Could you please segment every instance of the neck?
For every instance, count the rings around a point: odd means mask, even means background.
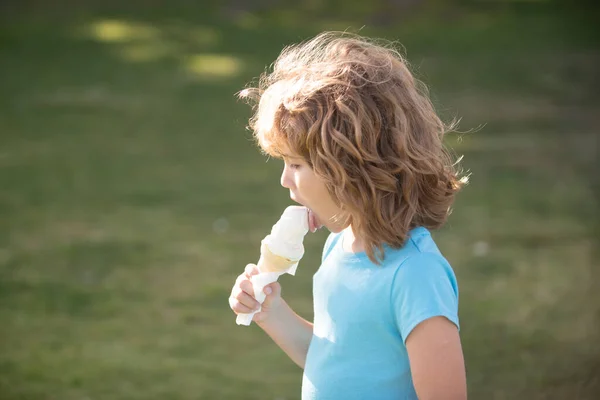
[[[351,225],[344,230],[343,248],[346,252],[357,253],[364,252],[365,250],[364,244],[363,240],[357,237],[354,232]]]

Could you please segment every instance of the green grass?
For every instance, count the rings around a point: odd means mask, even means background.
[[[312,17],[308,11],[275,10],[226,18],[216,9],[179,1],[164,9],[84,2],[67,9],[17,6],[6,14],[0,32],[0,386],[0,399],[298,399],[302,372],[257,328],[238,327],[226,301],[232,284],[247,262],[257,261],[259,243],[290,199],[278,185],[281,163],[261,157],[244,128],[250,113],[233,95],[265,68],[285,45],[310,36],[325,28],[362,27],[358,14]],[[600,56],[584,17],[543,8],[516,12],[501,10],[464,11],[450,19],[419,14],[383,28],[367,25],[363,33],[401,40],[416,71],[428,83],[443,116],[462,116],[462,133],[448,139],[457,154],[465,154],[464,166],[472,173],[470,185],[459,196],[450,221],[435,237],[457,272],[461,291],[460,312],[471,399],[592,399],[600,390],[600,298],[596,289],[598,263],[592,253],[595,209],[593,188],[598,96],[591,86]],[[307,254],[296,277],[283,277],[284,296],[300,314],[311,317],[311,281],[326,233],[320,232],[307,238]]]

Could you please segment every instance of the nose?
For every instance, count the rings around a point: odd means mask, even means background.
[[[287,189],[292,189],[293,184],[293,180],[291,178],[290,173],[290,169],[286,166],[284,166],[280,181],[281,186]]]

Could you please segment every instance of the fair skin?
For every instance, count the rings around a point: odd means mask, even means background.
[[[452,400],[466,399],[466,376],[462,349],[457,327],[444,317],[435,317],[424,321],[415,327],[406,340],[406,344],[414,387],[420,400]],[[281,179],[282,186],[290,191],[291,199],[309,208],[309,225],[312,232],[322,225],[334,232],[345,230],[344,246],[346,251],[357,253],[365,250],[361,239],[355,236],[351,226],[345,227],[336,224],[341,211],[329,194],[324,184],[302,158],[291,155],[284,158],[285,164]],[[254,316],[254,320],[282,349],[296,364],[303,368],[313,332],[313,325],[295,313],[281,297],[281,286],[276,282],[265,287],[266,298],[261,311]],[[249,263],[244,274],[239,276],[233,288],[230,299],[230,306],[236,314],[253,312],[260,305],[254,298],[252,284],[249,278],[259,272],[255,265]]]

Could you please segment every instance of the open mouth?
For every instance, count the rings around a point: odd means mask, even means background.
[[[307,206],[300,201],[291,193],[290,194],[290,198],[295,202],[307,208],[308,210],[308,223],[310,232],[315,232],[319,229],[323,227],[323,225],[318,216]]]

